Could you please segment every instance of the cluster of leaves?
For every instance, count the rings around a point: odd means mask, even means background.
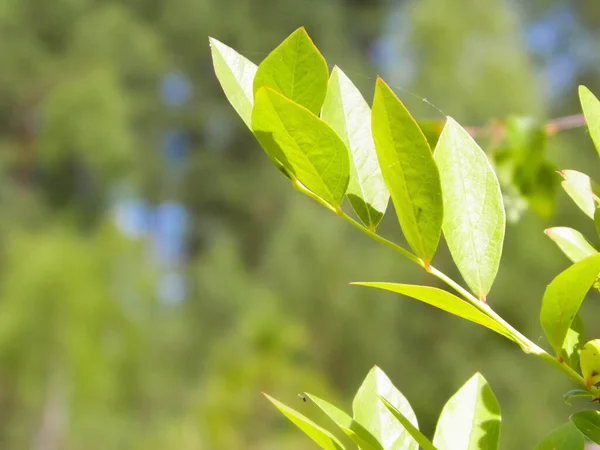
[[[600,257],[595,250],[587,255],[577,248],[578,260],[549,284],[543,296],[540,321],[554,353],[553,357],[501,318],[486,302],[500,263],[506,220],[500,183],[485,153],[465,129],[449,116],[433,152],[424,132],[382,78],[377,79],[372,109],[338,66],[331,71],[303,28],[299,28],[257,65],[215,39],[210,39],[215,72],[228,99],[278,169],[289,179],[294,187],[383,245],[390,247],[447,284],[460,295],[433,287],[390,283],[355,283],[405,295],[489,328],[519,345],[526,352],[547,361],[583,388],[568,394],[600,397],[594,378],[600,371],[600,358],[593,343],[581,355],[582,376],[577,372],[583,341],[583,321],[576,316],[582,302],[600,272]],[[354,402],[354,419],[317,397],[307,394],[361,448],[482,448],[497,448],[499,437],[499,408],[484,378],[476,374],[445,406],[432,444],[419,431],[410,406],[378,368],[368,375]],[[585,435],[598,442],[590,424],[600,424],[594,411],[579,413],[540,444],[540,448],[583,449]],[[268,397],[291,420],[323,448],[344,448],[334,436],[292,409]],[[376,234],[376,229],[386,211],[390,197],[410,251]],[[546,165],[540,157],[533,168],[525,161],[533,155],[523,150],[524,159],[510,170],[526,194],[541,184],[538,175]],[[452,257],[470,292],[431,265],[443,233]],[[598,101],[588,91],[582,90],[584,113],[597,145],[600,116]],[[341,207],[346,197],[362,224],[347,215]],[[538,148],[523,138],[521,148]],[[560,247],[574,253],[572,240]],[[516,124],[516,136],[529,135]],[[589,210],[589,195],[595,195],[590,187],[585,203]],[[576,196],[583,203],[580,187]]]

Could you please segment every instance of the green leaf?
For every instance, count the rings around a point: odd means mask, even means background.
[[[440,238],[443,215],[443,205],[439,174],[428,143],[422,131],[404,106],[382,79],[377,78],[372,114],[372,131],[379,163],[385,182],[389,189],[402,230],[407,241],[415,252],[427,265],[434,255]]]
[[[325,123],[305,108],[291,101],[272,89],[264,87],[255,94],[255,104],[252,116],[252,125],[254,133],[264,149],[272,158],[280,163],[292,177],[300,181],[306,188],[335,209],[339,208],[345,194],[349,178],[349,160],[348,149],[338,135]]]
[[[597,207],[594,213],[594,218],[593,216],[594,222],[594,223],[597,235],[600,237],[600,207]]]
[[[595,145],[598,152],[600,153],[600,102],[589,89],[583,86],[579,86],[579,95],[583,111],[590,135]]]
[[[253,105],[253,91],[252,87],[254,78],[257,70],[257,66],[228,46],[213,38],[209,38],[214,69],[217,77],[227,98],[232,106],[249,128],[251,128],[251,117]]]
[[[354,419],[372,433],[386,450],[417,450],[418,446],[406,429],[397,422],[387,408],[380,400],[380,396],[385,398],[397,409],[416,427],[418,426],[416,417],[407,399],[400,393],[381,369],[374,367],[368,374],[353,400],[353,411]]]
[[[583,347],[586,342],[585,331],[585,326],[584,322],[579,315],[576,315],[572,323],[567,332],[561,351],[561,358],[572,368],[576,370],[579,368],[579,350]]]
[[[467,320],[478,324],[488,328],[514,341],[509,331],[501,325],[477,309],[472,305],[456,296],[446,291],[434,287],[391,283],[383,282],[361,282],[352,284],[376,288],[386,290],[407,296],[423,302]]]
[[[563,398],[564,398],[565,403],[570,404],[569,402],[571,398],[578,397],[584,397],[588,398],[593,396],[589,391],[581,389],[573,389],[575,390],[571,390],[564,394]]]
[[[598,253],[579,231],[567,227],[557,227],[553,228],[545,229],[545,234],[549,236],[572,262],[578,262],[588,257]]]
[[[335,130],[350,150],[350,181],[346,195],[359,218],[369,229],[374,230],[383,217],[389,200],[389,194],[381,173],[379,166],[371,131],[371,110],[359,91],[342,71],[337,66],[333,69],[329,82],[329,86],[320,117]]]
[[[471,289],[479,298],[484,299],[489,291],[497,273],[501,256],[505,229],[505,215],[499,183],[486,155],[468,133],[453,119],[449,117],[436,147],[435,158],[439,168],[444,199],[444,216],[443,231],[452,257],[463,277]]]
[[[564,179],[561,184],[565,191],[575,203],[588,217],[593,218],[597,206],[600,202],[599,196],[600,188],[597,183],[588,176],[580,172],[572,170],[564,170],[559,172]]]
[[[600,253],[572,265],[553,279],[546,289],[543,297],[540,315],[540,321],[549,342],[558,357],[559,356],[568,331],[586,294],[594,282],[600,270]]]
[[[326,62],[303,27],[296,30],[265,58],[258,68],[253,84],[255,96],[260,87],[267,86],[280,93],[289,99],[305,107],[318,116],[326,94],[329,74]]]
[[[347,414],[335,406],[313,395],[306,393],[305,395],[311,399],[324,413],[328,415],[349,438],[362,450],[383,450],[382,446],[372,434],[360,424]]]
[[[570,419],[581,433],[596,444],[600,444],[600,411],[594,410],[583,410],[571,415]]]
[[[303,415],[293,409],[264,393],[262,394],[284,415],[324,450],[335,450],[344,449],[344,447],[340,441],[328,431],[320,427]]]
[[[442,410],[436,429],[433,441],[434,445],[441,450],[476,450],[480,449],[493,450],[498,448],[500,433],[500,409],[497,399],[482,374],[476,373],[451,397]]]
[[[534,448],[537,450],[584,450],[585,446],[584,438],[582,434],[572,422],[567,422],[556,429]]]
[[[383,397],[380,396],[380,399],[386,407],[390,412],[396,419],[407,431],[414,439],[419,445],[422,450],[437,450],[429,440],[397,409],[388,401]]]

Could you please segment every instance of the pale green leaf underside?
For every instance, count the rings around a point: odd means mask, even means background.
[[[535,447],[535,450],[584,450],[584,446],[585,444],[583,435],[572,422],[567,422],[554,430]]]
[[[388,188],[405,238],[418,257],[429,263],[433,257],[440,239],[443,214],[442,193],[438,171],[429,145],[422,131],[402,103],[382,80],[378,77],[376,85],[372,111],[372,131],[379,163],[383,177]]]
[[[364,380],[353,401],[353,412],[354,420],[366,428],[381,444],[385,450],[418,450],[418,445],[404,427],[400,425],[388,409],[380,400],[380,396],[385,398],[397,409],[418,429],[418,425],[416,417],[407,399],[400,393],[381,369],[374,367]]]
[[[502,251],[505,229],[505,213],[499,183],[486,155],[468,133],[452,118],[448,117],[447,122],[436,147],[435,156],[440,175],[444,200],[444,213],[443,232],[453,259],[464,279],[473,292],[481,298],[485,298],[493,283],[498,270]]]
[[[578,262],[588,257],[598,253],[585,238],[581,233],[576,230],[566,227],[556,227],[545,230],[545,234],[549,236],[572,262]]]
[[[594,410],[584,410],[573,414],[570,418],[579,431],[589,439],[595,443],[600,445],[600,411]]]
[[[591,91],[584,86],[579,86],[579,94],[582,108],[590,135],[598,152],[600,153],[600,102]]]
[[[438,421],[433,441],[434,445],[441,450],[477,450],[481,449],[494,450],[498,448],[500,432],[500,408],[497,400],[486,380],[481,374],[477,373],[462,386],[449,400],[444,407]]]
[[[401,424],[417,443],[420,446],[421,450],[437,450],[429,440],[399,411],[388,401],[384,398],[380,397],[381,401],[395,418]]]
[[[253,82],[257,69],[256,65],[229,47],[214,38],[209,38],[214,69],[217,77],[228,100],[238,114],[249,128],[251,128],[251,117],[253,105]]]
[[[360,424],[343,411],[328,402],[310,394],[304,394],[311,399],[347,436],[362,450],[383,450],[383,448],[374,436]]]
[[[303,415],[291,408],[266,394],[263,395],[284,415],[301,430],[324,450],[337,450],[344,449],[344,447],[340,441],[328,431],[320,427]]]
[[[349,178],[349,159],[348,150],[341,138],[325,123],[305,108],[291,101],[272,89],[264,87],[255,94],[255,104],[252,116],[252,127],[255,135],[269,156],[280,163],[288,172],[312,192],[334,208],[338,208],[345,194]]]
[[[319,114],[327,89],[329,74],[325,60],[309,37],[304,28],[300,28],[295,31],[267,56],[259,66],[253,84],[254,94],[263,86],[267,86],[280,93],[289,99],[305,107],[315,114]]]
[[[568,331],[586,294],[600,272],[600,254],[596,254],[572,265],[553,279],[546,289],[543,297],[540,318],[542,327],[550,344],[556,353],[556,355],[560,355],[562,346]]]
[[[416,299],[454,315],[488,328],[514,341],[513,337],[506,329],[470,304],[456,296],[444,290],[432,287],[381,282],[362,282],[353,284],[377,288],[390,291]]]
[[[389,193],[382,176],[377,157],[371,131],[371,110],[359,91],[345,74],[336,65],[330,77],[328,89],[321,113],[321,118],[333,128],[346,144],[350,151],[350,181],[346,195],[360,220],[370,229],[374,230],[383,217],[389,201]]]
[[[596,207],[600,201],[598,197],[599,187],[590,177],[580,172],[572,170],[564,170],[560,172],[564,179],[561,184],[566,193],[567,193],[579,208],[589,217],[593,219]]]

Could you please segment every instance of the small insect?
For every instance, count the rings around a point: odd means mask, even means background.
[[[303,395],[302,394],[298,394],[298,398],[302,400],[302,401],[306,403],[307,402],[307,398]]]

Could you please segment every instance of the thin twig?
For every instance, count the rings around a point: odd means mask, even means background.
[[[582,127],[586,124],[584,116],[581,114],[576,114],[552,119],[546,123],[545,128],[546,135],[551,136],[559,132]],[[466,127],[467,132],[473,137],[486,137],[503,138],[506,131],[506,127],[504,123],[499,121],[492,121],[487,125],[480,127]]]

